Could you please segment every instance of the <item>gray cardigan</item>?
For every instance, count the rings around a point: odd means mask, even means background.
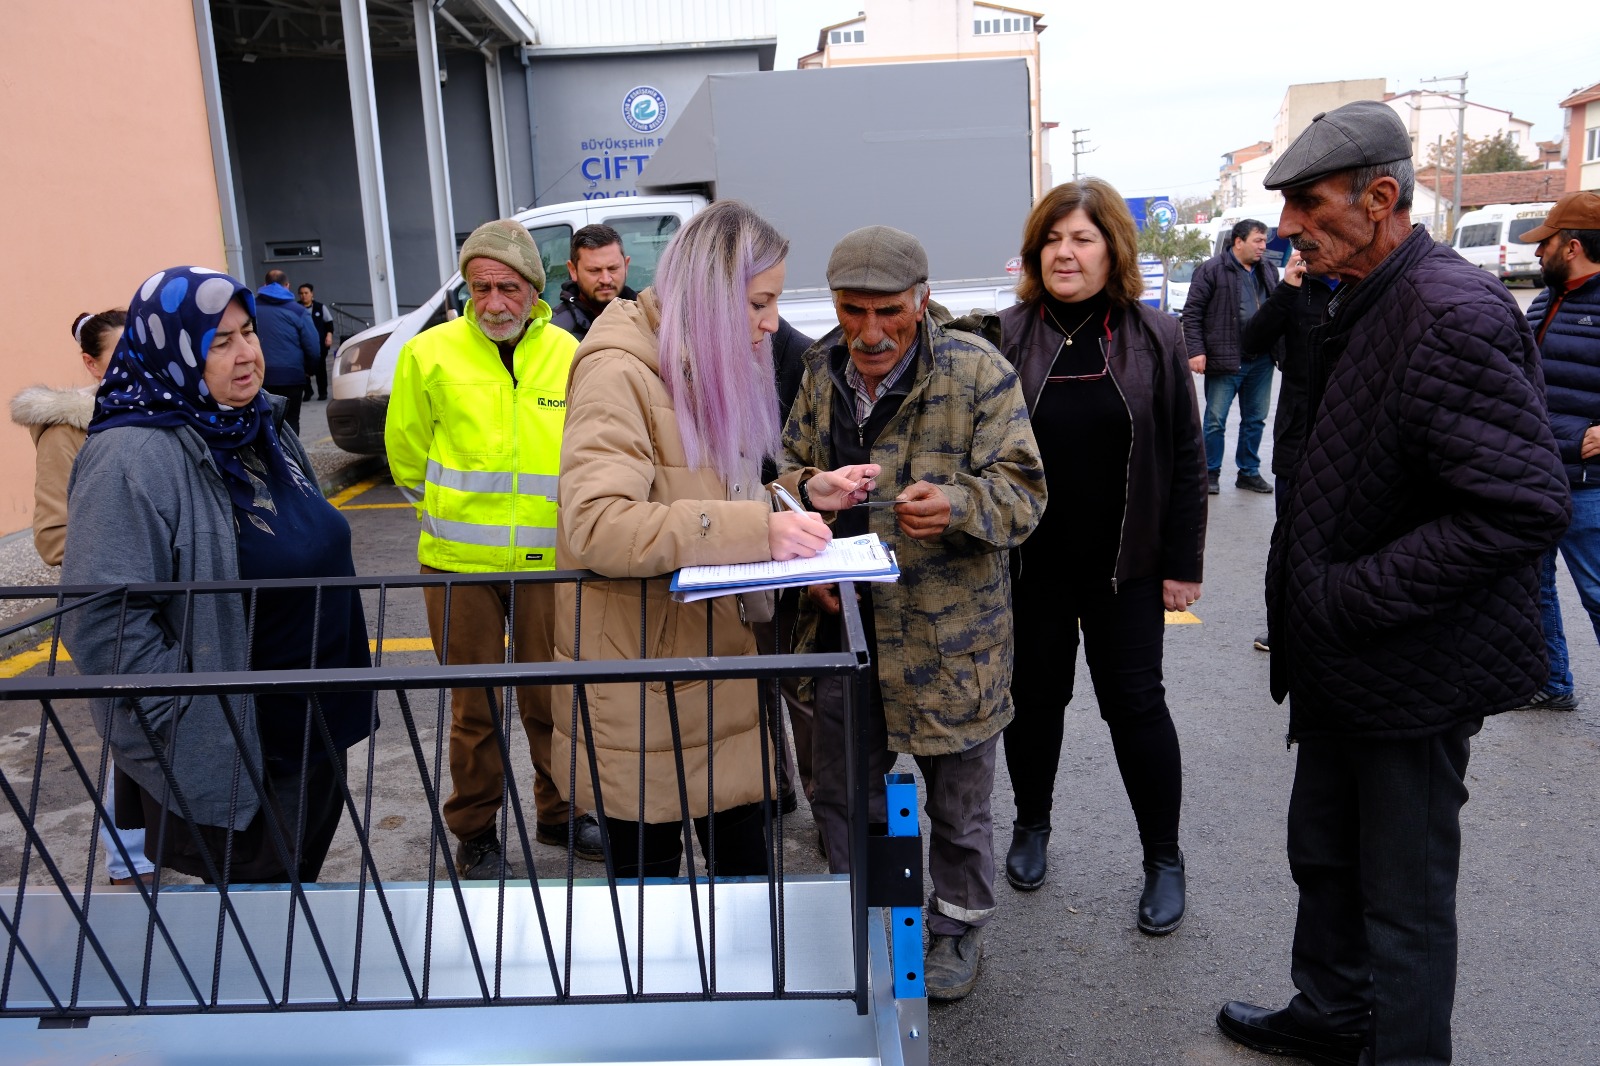
[[[192,429],[121,427],[91,434],[78,456],[69,485],[69,516],[62,582],[67,585],[239,580],[234,512],[223,479],[202,437]],[[167,795],[166,779],[135,713],[139,711],[163,741],[191,813],[198,824],[245,829],[260,804],[242,771],[232,820],[237,749],[218,696],[200,696],[110,697],[90,701],[97,728],[109,740],[118,766],[155,798]],[[121,606],[116,597],[73,611],[64,619],[61,636],[80,674],[95,675],[244,671],[249,650],[243,597],[236,595],[193,596],[187,662],[178,653],[179,636],[186,631],[184,597],[130,599],[123,629],[119,662],[117,640]],[[229,696],[250,763],[259,773],[263,766],[253,696]],[[284,450],[308,475],[313,468],[298,438],[280,423],[285,400],[272,396],[272,412]]]

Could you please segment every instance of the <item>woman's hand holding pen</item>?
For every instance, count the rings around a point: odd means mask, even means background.
[[[809,558],[824,550],[832,539],[832,535],[825,521],[817,513],[781,510],[770,515],[768,526],[770,556],[773,561],[784,561],[796,558]]]

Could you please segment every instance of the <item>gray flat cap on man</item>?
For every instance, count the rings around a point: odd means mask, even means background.
[[[827,268],[827,278],[830,289],[889,294],[901,293],[926,280],[929,274],[927,255],[919,241],[909,233],[888,226],[876,225],[855,230],[840,240],[833,249]]]
[[[1263,187],[1273,190],[1308,184],[1338,172],[1411,158],[1413,147],[1408,132],[1396,113],[1385,104],[1375,101],[1355,101],[1328,112],[1317,113],[1307,128],[1298,135],[1268,172]]]

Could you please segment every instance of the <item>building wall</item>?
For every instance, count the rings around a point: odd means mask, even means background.
[[[1568,109],[1570,140],[1568,146],[1567,191],[1588,190],[1600,190],[1600,158],[1591,158],[1586,155],[1589,138],[1589,131],[1600,128],[1600,99]]]
[[[597,47],[745,40],[776,37],[776,0],[675,0],[670,4],[654,0],[518,0],[520,6],[538,29],[540,48]]]
[[[761,69],[759,49],[741,48],[547,56],[533,50],[530,68],[536,121],[533,138],[537,205],[585,199],[636,195],[636,181],[679,113],[708,74],[750,72]],[[632,128],[624,118],[623,104],[630,91],[646,85],[661,93],[666,111],[660,130],[645,133]]]
[[[68,20],[54,3],[9,4],[0,45],[0,124],[4,130],[5,161],[0,170],[0,249],[0,396],[8,401],[20,388],[37,383],[61,386],[88,384],[69,329],[77,313],[125,305],[136,288],[152,272],[179,263],[225,268],[220,218],[192,10],[190,4],[132,4],[115,0],[79,0]],[[0,426],[0,534],[26,528],[32,521],[34,451],[28,432],[5,419]]]
[[[863,0],[864,18],[851,22],[851,28],[864,30],[863,41],[835,44],[824,41],[821,53],[806,57],[802,65],[809,67],[830,67],[891,62],[918,62],[1021,57],[1028,65],[1031,128],[1035,131],[1032,146],[1033,189],[1036,198],[1046,189],[1039,79],[1039,28],[1007,33],[975,34],[974,21],[1010,16],[1013,9],[967,0]]]

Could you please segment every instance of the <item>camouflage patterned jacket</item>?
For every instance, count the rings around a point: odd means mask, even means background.
[[[874,648],[891,749],[919,755],[954,754],[982,743],[1007,725],[1015,713],[1010,698],[1013,649],[1008,550],[1023,542],[1038,523],[1046,504],[1045,476],[1017,376],[991,345],[974,335],[944,329],[925,321],[920,335],[923,354],[910,370],[918,378],[872,447],[871,461],[882,465],[879,496],[921,480],[939,485],[951,501],[950,528],[936,541],[917,541],[900,533],[892,508],[871,510],[869,525],[897,554],[902,573],[899,583],[874,586],[872,598],[877,644]],[[784,434],[786,487],[795,488],[803,468],[832,469],[829,426],[836,393],[830,361],[842,338],[837,328],[807,351],[805,375]],[[818,617],[805,597],[795,642],[802,651],[815,647]]]

